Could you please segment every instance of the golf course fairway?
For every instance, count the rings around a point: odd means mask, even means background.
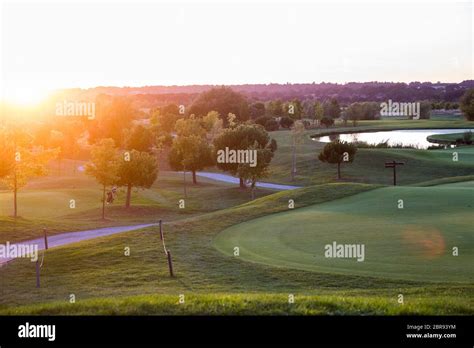
[[[214,240],[214,246],[220,251],[232,257],[273,266],[321,272],[409,280],[441,282],[446,281],[464,283],[474,281],[474,185],[474,181],[426,187],[385,187],[324,203],[270,215],[232,226],[219,233]],[[325,245],[339,244],[364,245],[364,259],[360,262],[355,258],[325,258]],[[238,246],[238,256],[233,254]],[[453,255],[453,250],[457,250],[458,256]]]

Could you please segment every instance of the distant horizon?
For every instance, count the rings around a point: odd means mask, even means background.
[[[308,82],[259,82],[237,83],[226,83],[222,84],[212,83],[195,83],[174,85],[170,84],[133,85],[98,85],[87,87],[67,87],[55,89],[55,91],[59,90],[76,89],[82,89],[84,90],[98,88],[135,88],[158,87],[186,87],[213,86],[217,87],[222,86],[234,86],[257,85],[299,85],[314,84],[318,85],[323,84],[330,84],[341,85],[354,84],[377,83],[384,83],[403,84],[418,83],[425,84],[423,83],[440,84],[459,84],[466,81],[473,81],[473,78],[468,78],[458,81],[414,81],[383,81],[379,80],[367,81],[358,81],[336,82],[326,81],[318,82],[314,81]]]
[[[271,4],[266,0],[244,1],[201,1],[194,3],[183,1],[136,2],[127,0],[112,5],[104,0],[82,2],[66,1],[51,3],[43,0],[33,4],[20,1],[1,3],[1,35],[2,99],[26,104],[41,100],[51,91],[76,88],[163,86],[311,83],[317,81],[344,84],[355,81],[366,82],[377,80],[407,83],[406,81],[455,81],[473,79],[472,31],[472,3],[447,1],[428,3],[421,1],[396,3],[389,1],[355,3],[335,1],[295,1],[283,0]]]

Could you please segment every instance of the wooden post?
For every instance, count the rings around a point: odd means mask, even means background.
[[[39,288],[40,288],[40,267],[39,260],[37,260],[36,263],[36,287]]]
[[[170,250],[167,250],[167,255],[169,268],[170,276],[173,277],[174,277],[173,267],[172,262],[171,254]]]
[[[393,184],[395,187],[397,183],[396,178],[396,165],[394,165],[393,168]]]
[[[159,222],[160,238],[162,241],[163,239],[163,234],[162,225],[162,221],[160,218]]]
[[[44,228],[43,230],[44,236],[44,238],[45,250],[49,249],[48,248],[48,241],[46,228]]]

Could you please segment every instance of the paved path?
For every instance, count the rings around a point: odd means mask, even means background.
[[[234,177],[230,175],[218,173],[208,172],[197,172],[196,174],[199,176],[214,180],[235,184],[239,184],[239,179]],[[300,186],[284,185],[268,183],[261,182],[257,182],[256,185],[258,187],[279,190],[289,190],[301,188]]]
[[[114,234],[136,230],[152,226],[159,225],[159,223],[152,223],[150,224],[144,224],[129,226],[120,226],[103,228],[92,230],[65,233],[54,235],[48,237],[48,247],[50,248],[74,243],[82,241],[106,236]],[[27,245],[38,245],[38,251],[44,250],[45,247],[44,242],[44,238],[35,239],[12,244],[11,246],[20,244]],[[12,258],[0,258],[0,267],[8,262],[12,260]]]

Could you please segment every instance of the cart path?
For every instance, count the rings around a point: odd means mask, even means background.
[[[148,224],[143,224],[128,226],[123,226],[109,227],[91,230],[64,233],[48,236],[48,248],[51,248],[59,246],[67,245],[82,241],[111,235],[119,233],[132,231],[152,226],[160,225],[157,223],[150,223]],[[12,246],[27,245],[37,245],[39,251],[44,250],[45,246],[44,237],[31,240],[10,244],[10,249]],[[7,257],[4,258],[0,257],[0,267],[15,258]]]
[[[234,177],[230,175],[218,173],[208,172],[197,172],[196,175],[199,176],[214,180],[228,183],[239,184],[239,178]],[[256,185],[258,187],[277,190],[289,190],[301,188],[301,186],[284,185],[278,184],[269,183],[261,182],[257,182]]]

